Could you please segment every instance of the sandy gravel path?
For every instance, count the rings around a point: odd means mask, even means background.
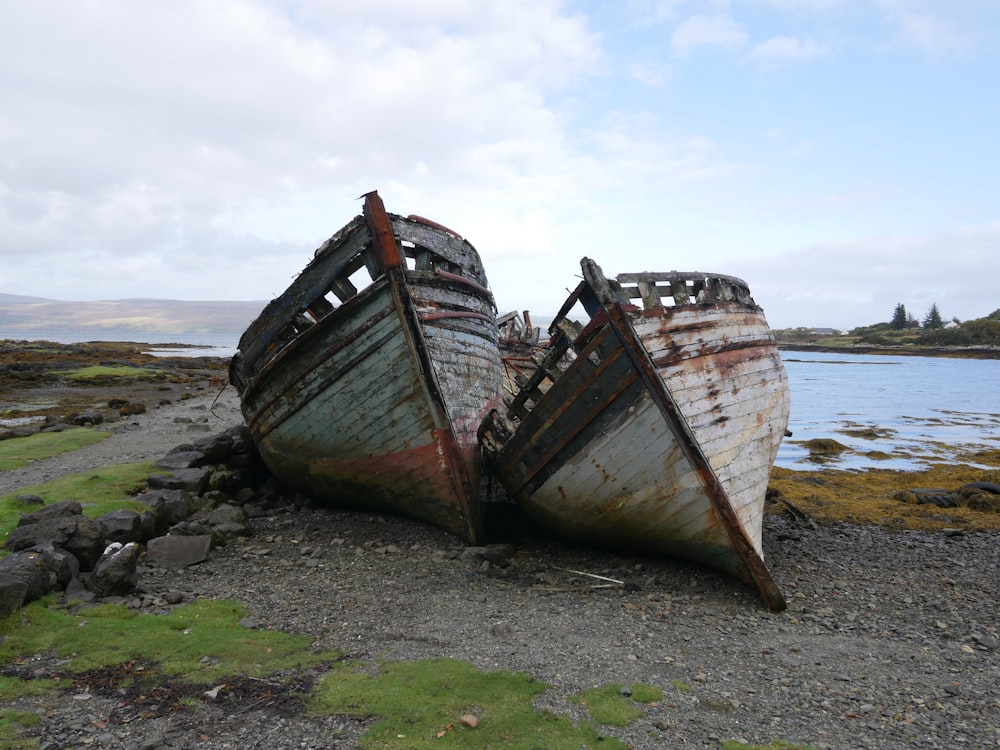
[[[205,435],[216,433],[243,422],[236,391],[228,385],[223,391],[205,391],[192,397],[154,408],[143,414],[126,417],[97,427],[110,435],[106,440],[72,452],[33,462],[20,469],[0,472],[0,495],[16,491],[20,488],[39,484],[67,474],[85,471],[102,466],[158,459],[177,445],[191,441]]]

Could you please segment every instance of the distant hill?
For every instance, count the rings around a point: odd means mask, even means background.
[[[22,333],[28,335],[36,331],[68,331],[99,334],[103,331],[110,330],[168,334],[241,333],[262,310],[266,301],[189,301],[146,299],[131,299],[104,301],[74,302],[0,293],[0,330],[10,334]]]

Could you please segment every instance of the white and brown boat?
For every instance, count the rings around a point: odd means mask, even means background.
[[[277,478],[313,498],[355,508],[401,514],[436,525],[472,543],[482,541],[477,428],[490,409],[500,404],[501,374],[494,303],[478,253],[471,244],[452,231],[426,219],[388,214],[374,191],[364,196],[364,211],[324,243],[286,291],[270,303],[243,334],[230,368],[230,379],[240,393],[243,414],[262,459]]]
[[[582,260],[583,279],[548,329],[553,338],[545,357],[506,407],[506,414],[492,412],[480,429],[480,439],[502,484],[528,515],[559,536],[597,545],[684,558],[722,570],[757,588],[767,607],[784,609],[784,598],[763,560],[761,540],[764,503],[769,474],[786,430],[790,404],[788,380],[763,312],[753,301],[746,283],[733,277],[700,273],[636,273],[608,280],[593,260]],[[573,324],[567,316],[580,304],[586,325]]]

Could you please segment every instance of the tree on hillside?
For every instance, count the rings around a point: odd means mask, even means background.
[[[923,320],[923,327],[926,329],[938,329],[943,327],[943,322],[939,311],[935,302],[934,303]]]
[[[903,330],[907,324],[907,315],[905,307],[902,303],[898,303],[895,308],[890,324],[890,328],[894,330]]]

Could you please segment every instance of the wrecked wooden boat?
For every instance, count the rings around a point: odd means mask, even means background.
[[[550,347],[503,413],[493,412],[482,424],[479,437],[499,481],[530,517],[558,535],[590,544],[678,557],[715,567],[757,588],[766,605],[775,610],[785,607],[783,595],[763,561],[761,541],[763,509],[769,474],[786,430],[790,404],[788,380],[763,312],[753,301],[746,283],[733,277],[699,273],[635,273],[607,280],[597,264],[586,258],[581,262],[584,278],[552,322]],[[567,317],[578,305],[587,324],[580,326]]]
[[[494,302],[478,253],[471,244],[449,229],[421,217],[389,215],[376,192],[364,196],[364,211],[324,243],[286,291],[269,303],[243,334],[230,366],[230,380],[240,393],[242,411],[261,457],[277,479],[317,500],[360,509],[400,514],[433,524],[473,543],[482,541],[477,428],[490,409],[500,404],[501,376]]]

